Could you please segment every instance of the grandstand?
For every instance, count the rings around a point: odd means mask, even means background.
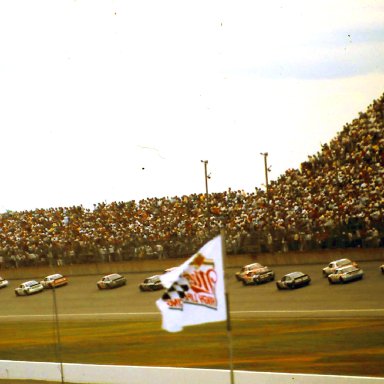
[[[301,164],[300,169],[289,169],[269,185],[269,200],[263,190],[257,189],[251,193],[229,190],[219,193],[211,193],[207,204],[205,194],[144,199],[139,201],[104,203],[96,204],[92,210],[78,206],[3,213],[0,217],[0,268],[11,268],[34,265],[57,265],[92,262],[122,261],[135,259],[183,257],[189,255],[225,227],[228,254],[271,252],[307,251],[323,249],[384,247],[384,194],[383,190],[384,158],[384,95],[368,106],[367,110],[345,126],[329,143],[322,145],[319,151]]]

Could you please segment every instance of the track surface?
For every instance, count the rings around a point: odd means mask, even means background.
[[[322,276],[322,268],[326,265],[277,266],[273,268],[278,279],[285,274],[296,270],[308,273],[313,281],[310,286],[288,291],[278,291],[274,282],[271,282],[256,286],[244,286],[234,278],[236,269],[227,269],[227,287],[230,298],[230,309],[232,317],[292,317],[322,317],[326,318],[341,317],[384,317],[384,303],[383,298],[384,276],[379,269],[380,262],[364,262],[360,263],[365,273],[363,280],[341,285],[330,285],[327,279]],[[56,306],[60,319],[80,319],[89,318],[95,320],[99,319],[128,318],[143,319],[160,315],[154,302],[161,296],[161,291],[153,292],[139,292],[138,285],[149,274],[139,273],[126,274],[127,285],[116,289],[99,291],[96,286],[96,281],[102,276],[85,276],[69,277],[69,285],[56,289]],[[55,313],[54,298],[52,290],[26,297],[16,297],[13,289],[25,280],[12,280],[8,287],[0,290],[1,313],[0,321],[29,320],[34,319],[51,320]],[[35,276],[39,280],[45,276]]]

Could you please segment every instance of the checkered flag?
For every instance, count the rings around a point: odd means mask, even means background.
[[[172,285],[162,296],[162,300],[166,301],[175,299],[179,299],[183,300],[185,298],[185,294],[190,288],[188,281],[188,280],[182,277],[178,277],[180,278],[174,283]]]

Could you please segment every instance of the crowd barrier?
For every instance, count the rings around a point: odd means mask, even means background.
[[[41,382],[49,381],[69,383],[108,384],[164,384],[181,383],[186,384],[199,382],[209,384],[213,383],[230,384],[231,380],[229,370],[200,369],[182,368],[154,367],[122,366],[80,364],[14,361],[0,360],[0,379],[17,380],[37,380]],[[351,376],[320,375],[260,372],[238,371],[233,371],[234,384],[353,384],[384,384],[384,378]]]
[[[136,273],[161,271],[167,268],[179,265],[185,261],[185,259],[162,259],[148,260],[143,259],[121,262],[112,262],[64,265],[55,267],[44,266],[26,267],[8,269],[0,270],[0,275],[8,280],[15,279],[30,279],[41,278],[53,273],[60,273],[67,276],[94,275],[102,275],[115,272],[124,273]],[[254,254],[228,255],[225,261],[226,268],[239,268],[244,265],[255,262],[270,266],[285,265],[318,264],[327,264],[331,261],[345,257],[349,258],[355,261],[377,261],[383,264],[384,260],[384,248],[373,248],[369,249],[354,248],[350,249],[340,249],[304,252],[272,253]]]

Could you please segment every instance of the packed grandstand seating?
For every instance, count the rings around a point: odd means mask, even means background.
[[[93,210],[78,206],[3,213],[0,217],[0,269],[42,264],[59,265],[63,264],[128,260],[146,258],[164,258],[189,256],[209,239],[225,229],[228,254],[271,252],[306,251],[321,249],[356,247],[384,247],[384,94],[350,123],[346,124],[330,143],[322,145],[321,149],[301,164],[300,169],[289,169],[276,180],[270,183],[267,196],[265,190],[257,189],[251,193],[229,190],[208,195],[208,205],[205,194],[144,199],[139,201],[104,203],[96,204]]]

